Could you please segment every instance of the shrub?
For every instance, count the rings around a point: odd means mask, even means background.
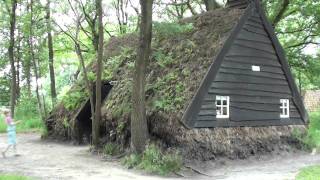
[[[67,94],[63,97],[62,102],[64,106],[67,110],[73,110],[77,108],[87,99],[88,95],[84,89],[79,89],[80,87],[79,88],[72,90]]]
[[[166,175],[171,172],[176,172],[180,170],[182,165],[182,159],[180,155],[176,152],[172,152],[162,153],[160,149],[160,148],[155,145],[151,144],[146,149],[143,153],[142,155],[132,154],[124,158],[123,162],[126,167],[131,168],[136,167],[144,170],[150,173],[155,173],[161,175]]]
[[[153,27],[154,25],[154,30],[156,37],[157,35],[159,39],[173,36],[178,36],[176,35],[180,34],[192,31],[193,30],[193,26],[190,22],[190,24],[180,24],[176,23],[160,22],[154,22]]]
[[[319,149],[320,147],[320,111],[316,111],[318,112],[314,112],[310,113],[310,120],[309,127],[306,133],[303,133],[296,129],[293,130],[292,136],[303,144],[305,148],[310,149],[315,148]]]
[[[133,168],[139,165],[140,162],[141,164],[141,156],[137,154],[131,154],[123,158],[122,163],[128,168]]]
[[[113,143],[108,143],[104,146],[103,151],[104,153],[108,155],[115,155],[120,153],[120,148],[117,144]]]

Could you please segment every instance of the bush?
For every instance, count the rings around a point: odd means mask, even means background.
[[[104,146],[103,151],[104,153],[108,155],[116,155],[120,153],[120,149],[118,145],[114,143],[108,143]]]
[[[303,133],[296,129],[293,131],[292,136],[303,144],[305,148],[310,149],[315,148],[319,149],[320,147],[320,111],[316,111],[318,112],[314,112],[310,113],[310,121],[308,129],[306,133]]]
[[[123,158],[122,163],[128,168],[133,168],[138,166],[139,164],[140,162],[141,164],[141,156],[137,154],[131,154],[128,156],[124,157],[124,160]]]
[[[146,149],[142,155],[132,154],[124,158],[123,162],[126,167],[131,168],[136,167],[144,170],[150,173],[155,173],[161,175],[166,175],[171,172],[176,172],[180,170],[182,165],[182,159],[180,155],[176,152],[166,153],[162,153],[159,148],[155,145],[151,144]]]
[[[154,25],[154,31],[156,36],[161,39],[162,38],[170,37],[172,36],[176,36],[183,33],[189,32],[193,30],[193,26],[190,22],[190,24],[182,24],[184,25],[177,23],[159,22],[154,22],[153,27]]]

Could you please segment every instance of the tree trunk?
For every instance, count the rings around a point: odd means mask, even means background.
[[[18,40],[16,50],[17,54],[16,52],[16,99],[19,100],[21,88],[20,87],[20,71],[21,55],[21,40],[22,40],[21,38],[20,31],[18,31],[18,35],[17,40]]]
[[[101,81],[103,62],[102,63],[103,53],[103,44],[104,36],[102,16],[103,15],[102,10],[101,0],[97,0],[96,2],[98,17],[98,25],[99,41],[97,57],[96,76],[97,76],[96,83],[96,98],[95,113],[95,117],[93,122],[92,120],[92,136],[93,144],[96,148],[99,144],[99,140],[101,112]]]
[[[14,35],[16,22],[16,12],[17,2],[16,0],[12,0],[11,3],[10,22],[10,42],[8,50],[9,57],[11,69],[11,89],[10,104],[10,108],[12,117],[14,117],[15,108],[16,100],[16,72],[14,58],[14,47],[15,39]]]
[[[42,119],[43,121],[45,117],[43,107],[41,101],[41,97],[39,91],[39,86],[38,81],[39,77],[38,68],[38,64],[35,58],[35,56],[33,46],[33,0],[31,0],[30,3],[30,27],[29,31],[30,35],[28,43],[30,51],[31,59],[33,65],[35,77],[36,93],[38,104],[39,113],[40,113]]]
[[[219,7],[219,4],[215,1],[217,0],[204,0],[204,3],[207,11],[213,10]]]
[[[83,56],[81,50],[81,48],[79,44],[78,39],[80,28],[80,19],[77,20],[77,25],[75,38],[74,38],[69,34],[68,34],[70,38],[74,41],[75,46],[75,50],[77,55],[80,62],[81,67],[83,72],[83,75],[85,83],[86,88],[89,95],[89,99],[91,108],[91,118],[92,122],[95,122],[95,113],[93,95],[93,89],[88,77],[87,69],[86,69]]]
[[[30,98],[32,96],[31,89],[31,63],[30,56],[28,56],[25,61],[26,65],[25,63],[25,73],[26,79],[27,89],[27,93]]]
[[[146,117],[145,98],[145,81],[147,61],[149,60],[150,51],[152,35],[152,8],[153,0],[144,1],[146,0],[140,0],[141,12],[140,36],[138,52],[137,56],[138,56],[135,62],[135,70],[133,78],[132,103],[133,108],[131,120],[131,144],[133,152],[141,153],[144,151],[148,138],[148,129]]]
[[[53,108],[56,103],[56,99],[57,95],[56,91],[55,82],[54,64],[54,59],[53,44],[51,30],[51,25],[50,8],[50,0],[47,0],[46,11],[46,20],[47,26],[48,44],[48,50],[49,64],[50,82],[51,93],[52,103]]]

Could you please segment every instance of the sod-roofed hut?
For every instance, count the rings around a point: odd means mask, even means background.
[[[191,158],[211,159],[218,155],[225,155],[231,157],[245,157],[251,154],[279,149],[288,148],[288,144],[296,142],[291,135],[293,128],[303,129],[308,119],[301,99],[297,91],[284,54],[271,26],[268,22],[258,1],[241,1],[244,5],[235,3],[229,7],[207,12],[181,21],[179,25],[175,24],[155,23],[151,59],[148,65],[146,81],[146,96],[148,125],[151,137],[166,147],[175,147],[180,148],[183,154]],[[130,123],[132,76],[138,38],[136,34],[129,34],[121,37],[111,38],[106,47],[105,68],[103,80],[114,82],[112,88],[108,94],[102,108],[103,120],[101,124],[103,142],[114,142],[120,144],[124,148],[129,146],[130,134]],[[52,114],[49,135],[76,139],[79,122],[79,118],[73,118],[76,111],[68,111],[62,103]],[[66,127],[62,124],[66,121],[71,125]],[[84,88],[75,88],[80,90]]]

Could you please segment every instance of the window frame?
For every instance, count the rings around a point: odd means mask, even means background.
[[[280,99],[280,110],[281,110],[280,114],[280,118],[289,118],[290,116],[290,103],[289,99]]]
[[[215,106],[216,104],[216,112],[218,112],[218,108],[221,108],[222,114],[220,114],[216,113],[216,118],[219,119],[225,118],[229,118],[230,114],[230,97],[228,96],[216,95]],[[227,110],[225,115],[224,116],[224,112],[223,110],[225,106]],[[223,105],[223,101],[226,100],[226,105]],[[218,101],[222,101],[220,103],[220,105],[218,105]]]

